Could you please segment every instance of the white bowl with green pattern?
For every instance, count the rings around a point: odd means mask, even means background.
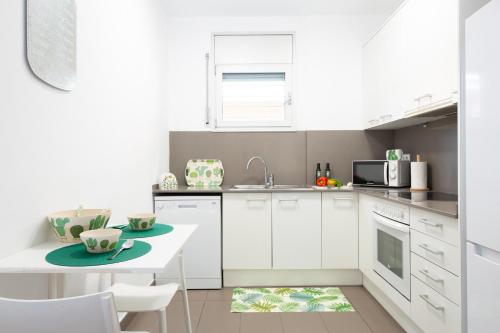
[[[80,237],[86,249],[90,253],[102,253],[109,252],[115,249],[123,230],[118,229],[110,228],[108,229],[99,229],[86,231],[81,233]]]
[[[68,243],[76,243],[80,242],[80,234],[85,231],[105,228],[111,216],[111,209],[78,209],[76,210],[71,210],[55,212],[48,215],[48,222],[58,241]]]
[[[133,214],[128,216],[129,226],[131,230],[137,231],[141,231],[148,230],[152,229],[156,221],[156,217],[155,214],[151,213],[140,213],[138,214]]]

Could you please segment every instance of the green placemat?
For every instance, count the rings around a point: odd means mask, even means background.
[[[106,253],[92,254],[87,252],[84,245],[82,243],[63,247],[53,251],[46,255],[46,261],[52,264],[60,266],[78,267],[107,265],[110,264],[127,261],[140,257],[148,253],[151,249],[151,245],[145,242],[135,240],[134,245],[131,249],[125,250],[113,260],[108,260],[109,257],[116,253],[123,243],[125,241],[121,239],[114,250]]]
[[[137,231],[133,230],[128,226],[122,229],[122,234],[119,239],[132,239],[152,237],[161,235],[166,234],[172,232],[174,228],[172,226],[164,224],[154,224],[153,228],[148,230],[141,230]]]

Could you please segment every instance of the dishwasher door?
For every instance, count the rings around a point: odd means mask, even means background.
[[[214,289],[221,288],[222,283],[221,272],[221,198],[217,196],[186,196],[182,197],[164,196],[155,198],[155,212],[157,216],[157,223],[170,224],[197,224],[198,228],[186,244],[184,248],[184,261],[188,289]],[[178,262],[172,262],[168,267],[166,273],[156,274],[156,283],[160,284],[179,281]]]

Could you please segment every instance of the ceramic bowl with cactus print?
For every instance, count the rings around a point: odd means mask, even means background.
[[[155,214],[151,213],[141,213],[139,214],[135,214],[128,216],[129,226],[131,230],[138,231],[148,230],[152,229],[156,221],[156,217]]]
[[[80,237],[86,249],[90,253],[102,253],[109,252],[115,249],[119,241],[122,231],[123,230],[110,228],[111,229],[103,229],[89,230],[81,233]]]
[[[71,243],[76,243],[80,242],[80,234],[85,231],[105,228],[111,216],[111,210],[107,209],[79,209],[75,210],[72,210],[56,212],[48,215],[48,221],[57,239],[62,242]]]
[[[186,166],[185,173],[186,182],[188,186],[203,187],[216,187],[221,185],[223,181],[224,173],[223,165],[221,160],[215,159],[194,159],[188,161]]]

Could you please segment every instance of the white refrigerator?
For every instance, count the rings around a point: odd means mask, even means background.
[[[465,24],[465,133],[465,159],[461,167],[465,167],[465,195],[467,254],[467,321],[468,333],[479,333],[500,332],[500,0],[492,0],[468,18]]]

